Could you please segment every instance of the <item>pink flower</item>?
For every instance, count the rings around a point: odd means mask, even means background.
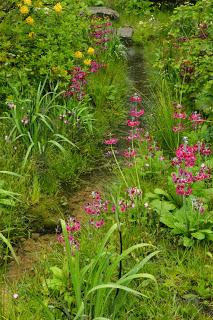
[[[101,220],[95,222],[95,226],[97,229],[101,227],[105,224],[105,222],[102,218]]]
[[[128,208],[128,207],[124,200],[120,200],[118,204],[119,204],[121,212],[126,212]]]
[[[131,110],[130,111],[130,116],[138,118],[139,117],[143,115],[144,115],[144,109],[142,109],[138,111],[134,109],[133,109]]]
[[[106,140],[103,142],[107,145],[113,145],[117,144],[118,140],[119,139],[113,138]]]
[[[127,123],[128,126],[131,127],[135,127],[139,125],[140,125],[140,121],[138,121],[128,120]]]
[[[187,117],[186,113],[174,113],[173,116],[174,118],[179,119],[186,119]]]
[[[93,190],[91,194],[93,198],[94,199],[98,201],[102,200],[101,199],[101,195],[100,192],[94,191]]]
[[[111,211],[113,212],[111,213],[114,213],[116,209],[115,205],[112,205]]]
[[[88,203],[84,208],[85,212],[89,215],[99,215],[100,213],[100,209],[98,204],[94,203]]]
[[[130,102],[137,103],[138,103],[142,102],[142,98],[137,94],[135,93],[134,95],[130,97]]]
[[[130,132],[129,136],[127,136],[127,140],[130,141],[135,140],[140,138],[140,135],[138,133],[134,133]]]
[[[131,187],[133,188],[129,188],[127,191],[128,195],[129,195],[130,199],[132,199],[137,196],[141,196],[142,195],[142,191],[139,189],[135,187]]]
[[[195,112],[191,114],[189,118],[189,120],[193,123],[191,124],[195,127],[200,124],[201,124],[206,120],[202,118],[201,114],[200,114],[196,112]]]
[[[165,158],[162,156],[160,156],[159,159],[159,161],[164,161]]]
[[[74,232],[79,231],[81,227],[81,225],[79,221],[78,221],[74,222],[74,223],[71,228],[71,231]]]
[[[137,153],[136,152],[133,148],[132,151],[130,148],[129,150],[125,150],[123,154],[125,158],[128,158],[135,157]]]
[[[196,158],[195,156],[193,147],[185,145],[186,144],[181,144],[177,150],[176,151],[176,155],[179,164],[183,163],[188,167],[193,167],[195,164]]]
[[[211,179],[211,169],[204,164],[202,164],[199,171],[194,177],[194,181],[201,181]]]
[[[172,178],[174,183],[179,184],[189,184],[193,183],[193,174],[190,172],[188,172],[180,168],[178,173],[178,177],[176,174],[172,174]]]
[[[57,237],[57,241],[60,243],[64,243],[64,238],[62,234],[58,234]]]
[[[176,189],[176,193],[179,195],[185,195],[187,196],[192,194],[192,188],[185,185],[177,185]]]
[[[183,124],[181,123],[179,124],[176,126],[175,126],[172,128],[173,132],[181,132],[185,130],[185,128]]]

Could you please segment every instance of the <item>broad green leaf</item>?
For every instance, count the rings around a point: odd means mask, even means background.
[[[201,240],[205,239],[205,234],[199,231],[191,234],[191,235],[195,238],[199,240]]]
[[[187,238],[189,237],[184,237],[183,240],[183,244],[185,247],[189,247],[193,246],[194,242],[193,239]]]
[[[169,199],[170,197],[168,193],[163,190],[159,188],[155,188],[154,191],[155,194],[162,195]]]
[[[164,200],[162,201],[158,199],[154,199],[156,200],[151,201],[151,206],[159,211],[160,213],[166,211],[166,212],[172,210],[176,209],[176,206],[172,203],[168,201],[164,201]]]
[[[56,266],[54,266],[50,268],[50,270],[56,278],[62,279],[63,277],[63,271],[59,268]]]

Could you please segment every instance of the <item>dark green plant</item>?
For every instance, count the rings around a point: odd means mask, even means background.
[[[120,261],[125,259],[137,249],[148,246],[148,244],[141,244],[135,245],[123,251],[123,253],[118,255],[105,249],[107,244],[117,228],[117,224],[113,225],[104,237],[96,254],[86,266],[82,267],[80,260],[80,252],[71,253],[72,249],[68,237],[65,221],[61,221],[65,243],[66,253],[65,264],[63,269],[56,267],[51,268],[53,275],[52,279],[47,280],[47,284],[50,289],[62,292],[66,296],[69,291],[68,286],[70,282],[72,289],[72,294],[68,302],[67,310],[70,318],[74,311],[75,319],[80,319],[85,316],[91,319],[99,319],[105,317],[110,317],[110,319],[116,319],[126,300],[126,294],[132,294],[138,296],[145,296],[144,294],[130,288],[129,285],[134,279],[148,279],[155,282],[154,278],[151,274],[139,273],[144,266],[152,257],[156,255],[159,251],[154,251],[134,265],[130,270],[123,274],[119,279],[115,280],[115,276]],[[119,294],[115,297],[114,293],[118,288]]]

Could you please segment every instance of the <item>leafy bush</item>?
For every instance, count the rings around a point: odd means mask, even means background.
[[[192,107],[194,105],[196,109],[201,111],[210,116],[212,115],[213,89],[213,85],[211,72],[212,68],[212,55],[211,51],[213,34],[212,17],[213,11],[212,6],[212,2],[208,0],[198,1],[195,6],[190,5],[186,5],[176,8],[167,27],[168,34],[158,58],[158,65],[162,72],[166,73],[171,82],[175,83],[174,90],[179,96],[181,101]]]
[[[87,40],[87,35],[88,25],[85,19],[79,14],[84,7],[83,3],[75,0],[71,1],[61,1],[61,7],[54,6],[55,3],[47,1],[21,1],[15,0],[6,15],[2,10],[2,20],[0,24],[1,42],[0,61],[2,65],[0,75],[1,92],[1,97],[5,98],[11,92],[10,87],[15,87],[18,91],[35,86],[46,77],[50,70],[54,80],[55,75],[62,80],[66,79],[67,74],[66,71],[72,67],[72,55],[76,48],[83,47]]]

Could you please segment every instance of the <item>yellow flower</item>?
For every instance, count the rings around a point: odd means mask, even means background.
[[[34,19],[30,16],[28,16],[25,20],[27,24],[31,25],[34,24]]]
[[[28,14],[29,12],[29,10],[27,6],[21,6],[20,9],[21,14]]]
[[[74,57],[78,59],[81,59],[83,57],[83,53],[81,51],[77,51],[74,53]]]
[[[95,49],[91,47],[89,47],[87,51],[88,54],[90,55],[94,55],[95,53]]]
[[[60,2],[58,2],[54,7],[54,9],[56,13],[60,13],[62,11],[62,7]]]
[[[35,32],[30,32],[28,35],[29,38],[32,39],[35,37]]]
[[[85,59],[84,62],[84,64],[88,66],[91,65],[91,59]]]
[[[32,3],[32,1],[30,0],[23,0],[23,3],[26,5],[31,5]]]

